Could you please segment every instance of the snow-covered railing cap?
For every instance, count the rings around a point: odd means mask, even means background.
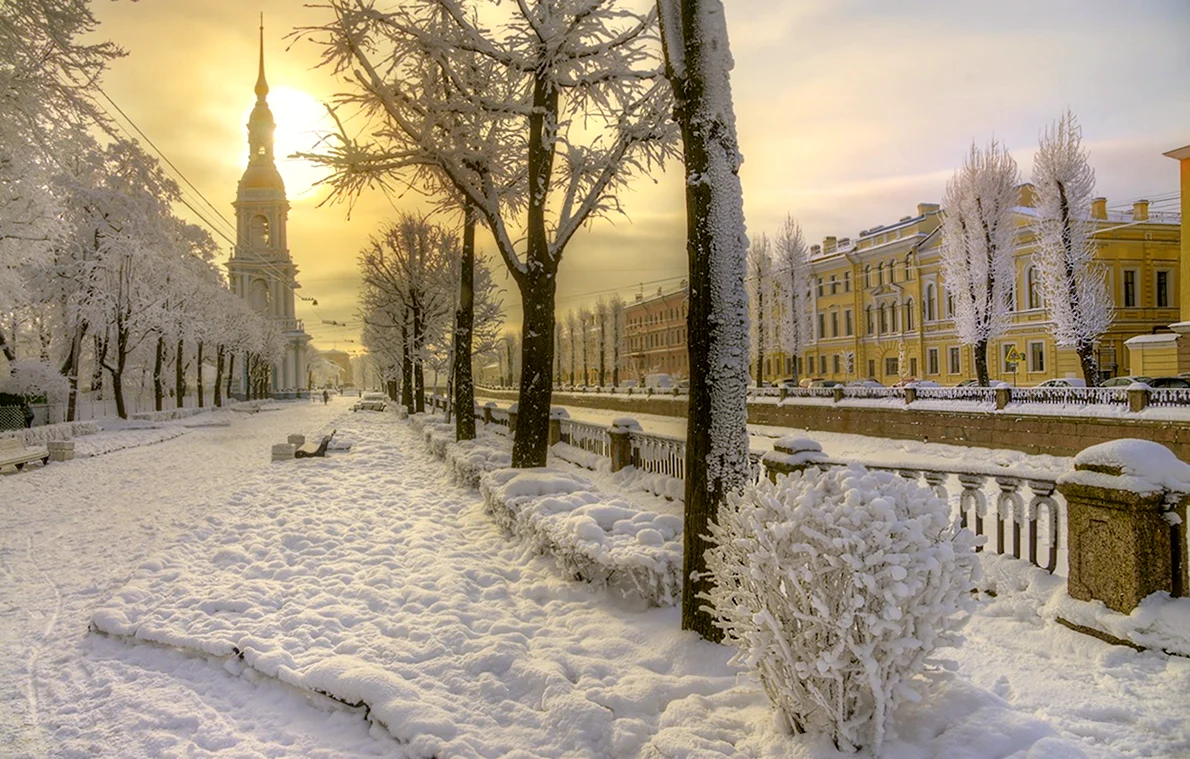
[[[989,384],[993,388],[1012,388],[1012,385],[1010,383],[1003,381],[996,381]]]
[[[642,427],[635,419],[628,417],[620,417],[613,420],[610,427],[611,432],[638,432],[642,431]]]
[[[821,453],[823,449],[819,443],[809,438],[794,436],[786,436],[775,441],[773,447],[776,451],[787,454],[810,453]]]
[[[1150,390],[1151,388],[1149,384],[1139,381],[1135,381],[1127,386],[1127,389],[1135,391],[1138,390]]]
[[[1179,460],[1168,448],[1155,442],[1138,439],[1119,439],[1086,448],[1074,457],[1075,472],[1064,476],[1062,482],[1083,482],[1089,473],[1095,475],[1095,481],[1083,483],[1137,492],[1152,492],[1160,490],[1183,494],[1190,493],[1190,465]]]
[[[570,415],[566,409],[562,407],[552,407],[550,413],[550,419],[569,419]]]
[[[518,413],[519,407],[519,403],[514,402],[509,405],[508,412],[513,414]]]
[[[486,408],[497,408],[498,404],[494,401],[489,401],[484,404],[485,409]]]

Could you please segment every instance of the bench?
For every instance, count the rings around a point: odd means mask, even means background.
[[[297,448],[293,458],[325,457],[328,448],[335,434],[336,430],[332,430],[330,434],[323,437],[317,446],[312,443],[306,444]]]
[[[19,471],[29,462],[40,460],[44,466],[49,460],[49,450],[44,447],[26,447],[23,440],[18,437],[0,438],[0,469],[13,464]]]

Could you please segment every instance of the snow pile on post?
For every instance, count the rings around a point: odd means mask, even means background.
[[[445,459],[454,481],[461,486],[478,489],[483,473],[511,466],[511,455],[507,441],[488,433],[482,433],[476,439],[457,442],[446,447]]]
[[[865,747],[877,752],[886,735],[886,724],[899,702],[920,700],[925,682],[919,678],[936,648],[957,644],[979,571],[974,534],[951,525],[949,506],[929,490],[886,472],[871,472],[859,465],[822,472],[814,471],[748,487],[741,493],[732,493],[710,533],[714,544],[707,557],[715,588],[708,594],[717,623],[740,650],[734,660],[754,669],[787,729],[830,737],[841,748]]]
[[[549,468],[499,470],[481,477],[481,488],[486,510],[506,531],[527,541],[537,550],[553,557],[562,571],[597,586],[613,588],[626,597],[637,596],[654,605],[675,605],[681,589],[680,570],[682,562],[682,520],[677,516],[646,512],[619,496],[599,493],[591,482],[578,475]]]

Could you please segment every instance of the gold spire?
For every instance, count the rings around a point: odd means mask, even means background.
[[[261,13],[260,38],[259,67],[258,79],[255,88],[255,92],[259,100],[263,100],[267,95],[269,90],[265,75],[263,40],[263,13]]]

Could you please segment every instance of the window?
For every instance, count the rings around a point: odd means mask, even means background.
[[[1038,273],[1035,266],[1032,266],[1027,269],[1026,275],[1027,297],[1027,306],[1029,310],[1042,308],[1042,302],[1039,288]]]
[[[939,357],[939,350],[936,348],[927,348],[927,374],[932,375],[938,375],[940,372]]]
[[[831,337],[839,337],[839,315],[838,311],[831,311]]]
[[[851,291],[851,272],[846,270],[843,274],[843,290],[845,293]]]
[[[885,359],[885,376],[894,376],[898,375],[898,357],[889,357]]]
[[[817,316],[817,335],[819,339],[825,338],[825,313],[819,312]]]
[[[914,303],[912,297],[904,303],[904,329],[911,332],[914,328],[913,316]]]
[[[955,307],[954,298],[952,294],[947,293],[946,298],[946,315],[948,319],[954,319]]]
[[[888,263],[888,276],[890,284],[895,283],[895,259],[891,259]]]
[[[936,320],[936,306],[937,290],[935,285],[932,283],[927,285],[926,290],[924,307],[925,307],[924,317],[926,322],[932,322]]]
[[[1123,295],[1124,307],[1136,307],[1137,303],[1136,282],[1136,275],[1138,273],[1134,270],[1125,270],[1123,273]]]
[[[833,374],[838,375],[841,371],[841,356],[838,354],[834,354],[832,358],[833,370]]]
[[[888,324],[886,306],[882,304],[879,308],[879,330],[882,335],[888,332]]]
[[[911,252],[906,255],[904,262],[905,270],[905,280],[908,281],[913,279],[913,253]]]
[[[882,286],[884,282],[884,262],[879,262],[877,270],[877,285]]]
[[[866,330],[868,335],[875,334],[875,316],[873,307],[870,305],[866,307]]]
[[[844,334],[851,337],[854,333],[853,316],[852,310],[848,309],[844,311],[844,325],[845,329]]]
[[[955,346],[948,347],[948,373],[954,375],[961,374],[961,351],[959,347]]]
[[[817,293],[818,297],[824,297],[824,281],[822,277],[818,277],[816,282],[817,288]]]
[[[819,355],[819,374],[824,375],[827,373],[827,359],[825,355]]]
[[[868,360],[868,377],[875,378],[876,374],[876,362],[873,358],[872,360]]]
[[[864,288],[872,288],[871,275],[871,265],[865,265],[864,274]]]
[[[1007,373],[1015,372],[1017,367],[1015,362],[1009,362],[1008,357],[1015,352],[1017,346],[1013,343],[1009,343],[1001,345],[1002,355],[1002,372]]]
[[[1045,372],[1045,345],[1044,341],[1031,341],[1028,345],[1029,350],[1028,352],[1029,372]]]
[[[912,377],[916,377],[918,373],[918,362],[917,357],[910,357],[909,362],[909,375]]]
[[[256,215],[251,219],[250,226],[250,246],[258,249],[270,247],[270,228],[268,219],[262,215]]]
[[[830,277],[830,293],[833,295],[837,294],[838,290],[838,283],[836,275],[832,274]]]
[[[1155,295],[1156,307],[1161,308],[1166,308],[1170,306],[1169,291],[1169,284],[1170,276],[1168,271],[1157,271],[1155,274]]]

